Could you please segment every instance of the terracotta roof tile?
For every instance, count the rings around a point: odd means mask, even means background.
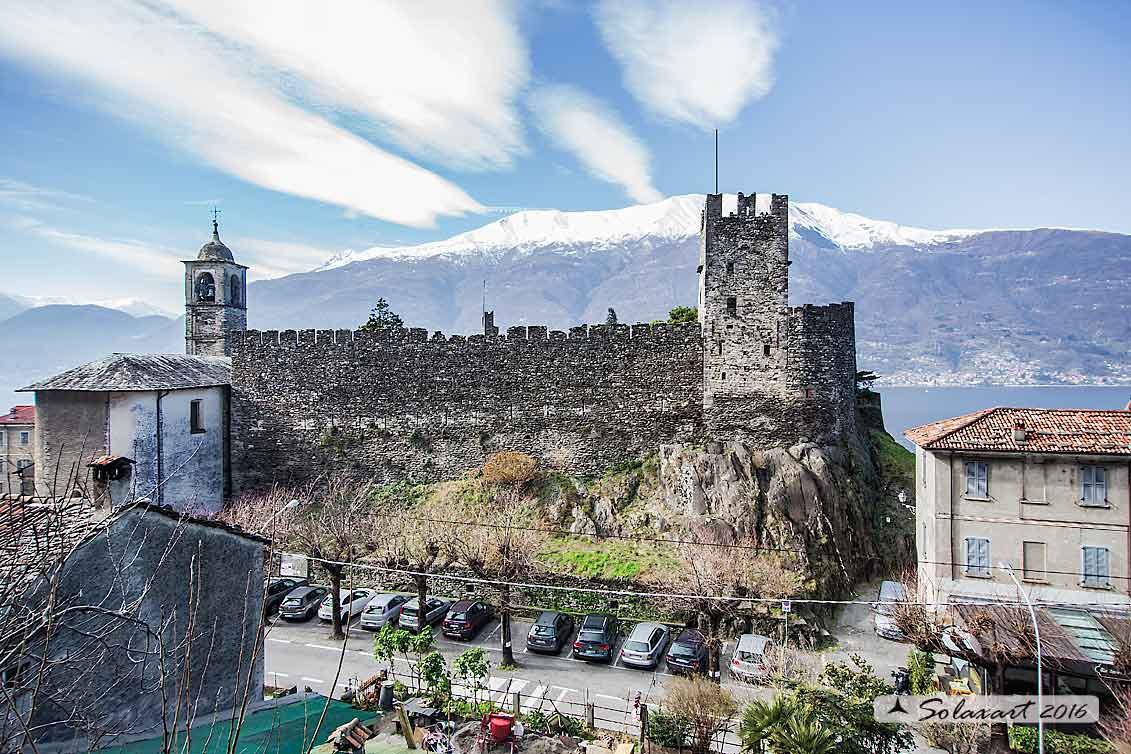
[[[35,405],[19,405],[11,408],[10,412],[6,414],[0,415],[0,424],[34,424],[36,415]]]
[[[1063,453],[1131,456],[1131,411],[1121,410],[1044,409],[997,407],[909,429],[903,434],[918,446],[930,450],[959,450],[1028,453]],[[1025,439],[1015,439],[1013,430],[1017,425],[1024,428]]]

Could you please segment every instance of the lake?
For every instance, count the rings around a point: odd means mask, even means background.
[[[1005,407],[1104,409],[1124,409],[1131,398],[1131,386],[1025,386],[929,387],[894,387],[876,386],[882,397],[885,425],[889,432],[906,447],[911,448],[911,443],[902,436],[903,431],[911,427],[996,406]]]

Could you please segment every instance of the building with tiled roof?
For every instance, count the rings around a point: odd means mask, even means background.
[[[36,411],[34,405],[18,405],[11,408],[7,413],[0,415],[0,494],[14,494],[29,493],[34,490],[34,458]]]
[[[49,475],[39,473],[34,493],[42,496],[67,495],[72,488],[93,499],[110,495],[112,505],[134,498],[185,506],[194,511],[218,511],[229,489],[228,449],[230,361],[227,357],[177,354],[130,354],[116,353],[33,383],[21,390],[35,393],[38,428],[33,454],[36,468],[60,471]],[[132,464],[110,479],[99,477],[100,467],[91,463],[106,456],[132,460]]]
[[[920,595],[941,603],[960,597],[1016,599],[1017,593],[1009,567],[1039,602],[1131,605],[1131,484],[1131,410],[1087,410],[996,407],[915,427],[903,433],[916,445],[916,530]]]

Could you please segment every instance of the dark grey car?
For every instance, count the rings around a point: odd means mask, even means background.
[[[399,627],[410,631],[418,631],[441,620],[450,608],[451,603],[431,596],[427,600],[427,610],[423,622],[421,619],[418,598],[413,598],[402,607],[398,623]]]
[[[570,641],[574,627],[574,619],[569,614],[553,611],[543,611],[539,616],[529,631],[526,642],[528,651],[539,652],[558,653]]]
[[[704,673],[708,672],[708,660],[709,654],[706,639],[701,631],[691,628],[686,628],[673,640],[668,651],[666,661],[668,672],[675,674],[681,674]]]
[[[303,586],[292,590],[285,597],[280,605],[279,612],[280,617],[287,620],[308,620],[316,614],[321,602],[328,593],[328,589],[324,587]]]
[[[573,647],[573,654],[576,658],[588,660],[611,661],[615,655],[615,650],[619,632],[619,620],[614,616],[599,614],[590,614],[585,617]]]
[[[307,580],[293,577],[273,577],[267,581],[264,599],[264,615],[269,616],[276,612],[284,599],[295,588],[308,585]]]
[[[667,627],[659,623],[643,622],[637,624],[623,643],[620,654],[621,661],[624,666],[648,669],[656,668],[663,656],[670,638],[670,633]]]

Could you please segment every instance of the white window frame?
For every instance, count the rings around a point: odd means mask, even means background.
[[[7,432],[5,428],[0,428],[0,448],[7,446]]]
[[[964,542],[965,549],[964,556],[964,573],[968,576],[978,578],[989,578],[991,569],[990,541],[989,537],[965,537]],[[971,543],[978,543],[976,547],[981,549],[984,542],[984,562],[976,550],[971,558]]]
[[[988,487],[989,467],[988,462],[974,460],[964,462],[964,497],[979,499],[989,499]],[[974,482],[974,489],[971,491],[971,481]],[[971,474],[972,466],[975,473]],[[981,488],[979,491],[979,482],[981,482]],[[983,471],[979,476],[978,470]]]
[[[921,486],[925,489],[927,486],[927,459],[928,455],[926,450],[919,448],[918,449],[921,466],[920,476],[921,480]]]
[[[1083,465],[1079,467],[1080,481],[1080,505],[1087,507],[1110,507],[1106,496],[1107,492],[1107,467],[1098,465]]]
[[[1111,584],[1110,557],[1110,549],[1106,547],[1083,545],[1081,549],[1081,576],[1080,583],[1082,587],[1097,588],[1110,588]],[[1095,574],[1088,572],[1088,557],[1090,550],[1101,560],[1095,563]],[[1102,568],[1098,563],[1102,561]]]

